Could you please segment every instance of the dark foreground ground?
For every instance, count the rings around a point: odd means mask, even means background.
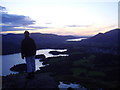
[[[52,79],[54,78],[45,73],[36,73],[34,78],[32,79],[26,79],[26,73],[22,73],[22,74],[11,75],[4,77],[3,78],[3,88],[2,86],[3,89],[10,88],[24,88],[22,89],[27,88],[57,88],[58,86],[54,79]]]
[[[118,90],[116,89],[120,88],[120,66],[119,55],[115,54],[105,53],[91,53],[87,51],[91,49],[90,48],[80,47],[76,47],[74,48],[68,49],[68,51],[66,52],[62,52],[62,54],[64,53],[70,55],[68,56],[64,56],[47,58],[42,60],[44,65],[46,65],[45,67],[41,67],[40,70],[36,71],[35,76],[35,78],[31,80],[27,80],[25,79],[26,73],[22,73],[13,75],[9,75],[5,77],[3,77],[3,88],[54,88],[58,89],[59,82],[61,81],[65,83],[76,83],[86,88],[93,88],[88,90],[98,90],[98,88],[102,88],[102,90]],[[58,51],[57,54],[59,53]],[[54,53],[55,55],[55,52]]]

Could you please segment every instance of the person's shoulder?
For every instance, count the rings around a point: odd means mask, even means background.
[[[29,39],[33,40],[30,36]]]
[[[25,38],[21,41],[24,42],[25,42],[29,40],[31,38]]]
[[[26,37],[28,38],[25,38],[21,41],[23,42],[34,41],[31,37]]]
[[[33,41],[35,40],[30,37],[28,38],[32,41]]]

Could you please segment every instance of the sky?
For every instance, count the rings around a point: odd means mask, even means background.
[[[102,33],[113,29],[118,28],[118,0],[72,0],[1,0],[0,3],[1,3],[0,8],[2,15],[0,26],[2,26],[2,30],[1,33],[22,33],[26,30],[31,31],[29,32],[49,33],[61,35],[72,35],[85,36],[89,36],[94,35],[101,32]]]

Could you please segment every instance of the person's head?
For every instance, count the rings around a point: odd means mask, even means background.
[[[27,38],[29,36],[29,32],[27,31],[25,31],[24,34]]]

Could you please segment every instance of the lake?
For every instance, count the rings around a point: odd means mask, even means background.
[[[21,59],[21,54],[19,53],[15,53],[17,54],[13,54],[0,56],[1,59],[2,57],[2,72],[1,76],[7,76],[5,75],[14,74],[18,72],[9,71],[11,70],[9,69],[15,65],[25,63],[25,60]],[[37,50],[36,55],[43,54],[47,57],[52,57],[65,56],[69,56],[67,54],[53,55],[48,52],[53,51],[62,51],[60,52],[68,50],[66,49],[40,49],[42,50]],[[79,84],[72,83],[68,84],[65,83],[60,81],[60,84],[57,86],[61,89],[59,90],[63,90],[64,87],[64,90],[68,90],[66,89],[70,87],[72,88],[75,88],[75,90],[88,90],[88,89],[84,87]],[[41,69],[38,67],[43,67],[45,66],[41,64],[44,63],[39,61],[41,59],[35,59],[36,66],[36,70],[37,70]],[[103,89],[99,89],[97,90],[101,90]]]
[[[0,61],[1,64],[2,62],[2,70],[1,69],[0,67],[0,71],[1,71],[3,72],[1,73],[0,74],[0,75],[5,76],[9,74],[14,74],[18,72],[9,71],[11,70],[9,69],[15,65],[25,63],[25,60],[21,59],[21,54],[20,53],[16,53],[16,54],[3,55],[1,56],[0,54],[0,58],[2,58]],[[47,57],[52,57],[63,56],[67,56],[64,54],[65,55],[60,54],[62,55],[53,55],[48,52],[53,51],[66,51],[66,49],[40,49],[42,50],[37,50],[36,55],[41,54],[43,54]],[[39,70],[39,67],[43,67],[42,62],[39,62],[39,59],[37,59],[35,60],[36,66],[36,70]],[[69,39],[66,41],[80,41],[84,39],[88,39],[86,38],[78,38],[76,39]]]
[[[80,41],[84,39],[88,39],[86,38],[79,38],[75,39],[69,39],[65,41]]]
[[[0,75],[5,76],[9,74],[14,74],[18,72],[9,71],[11,70],[9,69],[15,65],[19,64],[26,63],[24,59],[21,58],[21,54],[19,53],[15,53],[17,54],[4,55],[0,56],[1,58],[2,56],[2,74]],[[63,54],[59,55],[53,55],[48,52],[53,51],[66,51],[66,49],[40,49],[42,50],[37,50],[36,53],[36,55],[43,54],[47,57],[51,57],[64,56],[68,56],[65,54],[61,55]],[[43,67],[45,65],[42,65],[43,62],[38,61],[41,59],[35,59],[36,66],[36,70],[39,70],[39,67]]]
[[[14,74],[18,72],[9,71],[11,70],[9,69],[15,65],[25,63],[25,60],[21,59],[21,53],[15,53],[17,54],[4,55],[0,56],[1,59],[2,57],[2,72],[1,76],[5,76],[10,74]],[[47,57],[45,58],[49,57],[53,57],[64,56],[69,56],[67,54],[53,55],[48,52],[53,51],[62,51],[60,52],[68,50],[66,49],[40,49],[42,50],[37,50],[36,53],[36,55],[43,54]],[[62,82],[59,83],[61,84],[57,87],[62,88],[66,88],[70,87],[75,88],[79,88],[79,84],[71,84],[73,83],[69,84],[66,84]],[[41,59],[35,59],[36,66],[36,70],[37,70],[41,69],[38,67],[43,67],[45,66],[41,64],[44,63],[39,61]],[[85,88],[84,90],[86,90]]]
[[[20,53],[18,53],[14,54],[4,55],[2,57],[0,54],[0,63],[2,63],[2,68],[0,68],[0,75],[6,76],[7,75],[11,73],[12,74],[16,73],[18,72],[13,72],[9,70],[9,69],[15,65],[25,63],[25,60],[21,59],[21,57]],[[39,54],[43,54],[47,57],[55,57],[60,55],[55,55],[49,54],[49,51],[66,51],[66,49],[60,50],[62,49],[40,49],[42,50],[37,50],[37,56]],[[36,61],[36,70],[38,70],[40,69],[38,68],[43,66],[41,61],[40,63],[38,59],[36,59],[35,63]],[[66,41],[79,41],[83,39],[87,39],[85,38],[78,38],[76,39],[69,39]],[[2,70],[2,74],[1,72]]]

